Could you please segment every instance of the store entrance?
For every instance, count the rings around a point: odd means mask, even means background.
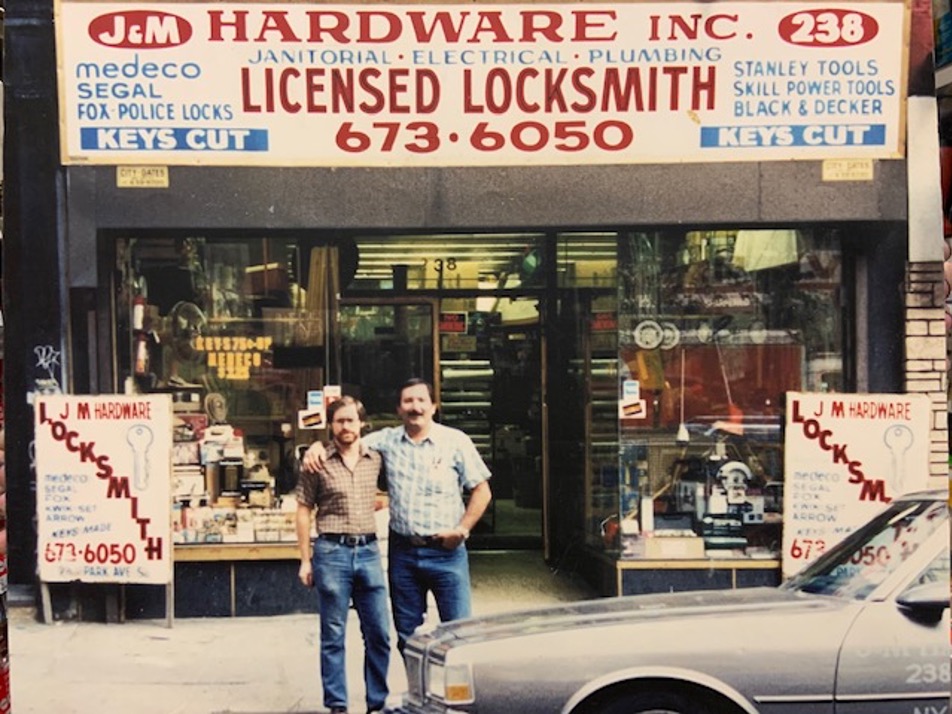
[[[395,413],[398,385],[408,376],[420,376],[434,383],[439,403],[438,420],[462,430],[470,436],[492,472],[493,502],[471,537],[470,546],[475,549],[542,549],[543,477],[542,386],[544,382],[539,302],[537,298],[517,295],[486,299],[485,294],[466,296],[458,292],[451,298],[346,298],[340,305],[340,380],[345,392],[358,395],[364,403],[372,429],[399,423]]]

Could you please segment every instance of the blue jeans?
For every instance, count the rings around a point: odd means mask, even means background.
[[[348,703],[345,658],[345,632],[351,599],[358,614],[365,649],[364,672],[368,709],[382,709],[388,694],[387,678],[390,653],[390,635],[386,583],[378,544],[374,542],[365,545],[353,547],[318,538],[313,543],[312,565],[319,598],[321,639],[320,662],[325,707],[346,707]]]
[[[441,621],[460,619],[471,616],[471,599],[468,554],[464,544],[453,550],[447,550],[437,547],[414,547],[392,536],[389,540],[389,561],[388,565],[392,610],[398,639],[397,648],[402,655],[407,640],[423,622],[426,613],[428,590],[433,592]]]

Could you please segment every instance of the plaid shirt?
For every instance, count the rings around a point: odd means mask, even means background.
[[[403,426],[385,428],[363,437],[362,443],[383,455],[388,490],[390,497],[390,528],[396,532],[405,535],[430,535],[457,527],[465,510],[461,491],[471,489],[490,478],[491,474],[470,438],[460,430],[433,422],[427,438],[416,444],[407,435]]]
[[[375,499],[382,463],[380,454],[369,449],[361,441],[359,458],[352,472],[346,465],[333,442],[326,447],[327,455],[323,472],[315,473],[301,471],[296,491],[297,501],[304,505],[317,508],[316,524],[318,533],[369,534],[376,532]]]

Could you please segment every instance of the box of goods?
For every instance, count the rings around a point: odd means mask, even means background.
[[[249,509],[243,508],[237,510],[237,516],[236,531],[238,542],[245,543],[253,543],[255,540],[255,531],[254,512]]]
[[[210,520],[206,521],[206,526],[208,537],[206,538],[207,542],[233,542],[236,531],[237,518],[235,509],[229,508],[213,508]]]
[[[695,535],[688,536],[684,535],[676,536],[656,536],[643,538],[645,551],[644,557],[648,559],[696,559],[705,557],[705,544],[703,539]]]
[[[208,418],[206,414],[202,413],[176,413],[173,418],[173,441],[178,442],[195,441],[199,441],[203,438],[205,430],[208,425]]]
[[[274,262],[270,263],[248,266],[245,270],[244,283],[243,288],[244,292],[256,295],[265,295],[277,293],[287,293],[289,286],[289,275],[286,267],[279,263]]]
[[[193,467],[186,466],[173,468],[172,487],[172,494],[173,498],[181,500],[202,497],[206,491],[205,475],[200,466]]]
[[[254,509],[253,516],[255,527],[255,540],[261,542],[296,541],[295,520],[295,513],[269,508],[267,509]]]
[[[199,442],[195,441],[184,441],[180,442],[173,442],[172,447],[172,465],[200,465],[201,461],[200,446]]]
[[[264,508],[271,508],[273,501],[272,490],[269,482],[244,480],[240,484],[242,496],[245,502],[251,507]]]

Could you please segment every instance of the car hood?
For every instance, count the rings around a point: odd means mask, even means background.
[[[430,646],[437,641],[452,646],[465,641],[471,643],[492,641],[530,634],[534,635],[582,628],[633,625],[640,621],[657,623],[669,619],[702,618],[719,618],[755,614],[760,617],[782,613],[791,615],[800,611],[824,609],[832,610],[850,606],[854,601],[775,588],[751,588],[731,591],[711,591],[641,595],[583,601],[557,606],[516,611],[443,623],[427,633],[418,633],[419,644]]]

